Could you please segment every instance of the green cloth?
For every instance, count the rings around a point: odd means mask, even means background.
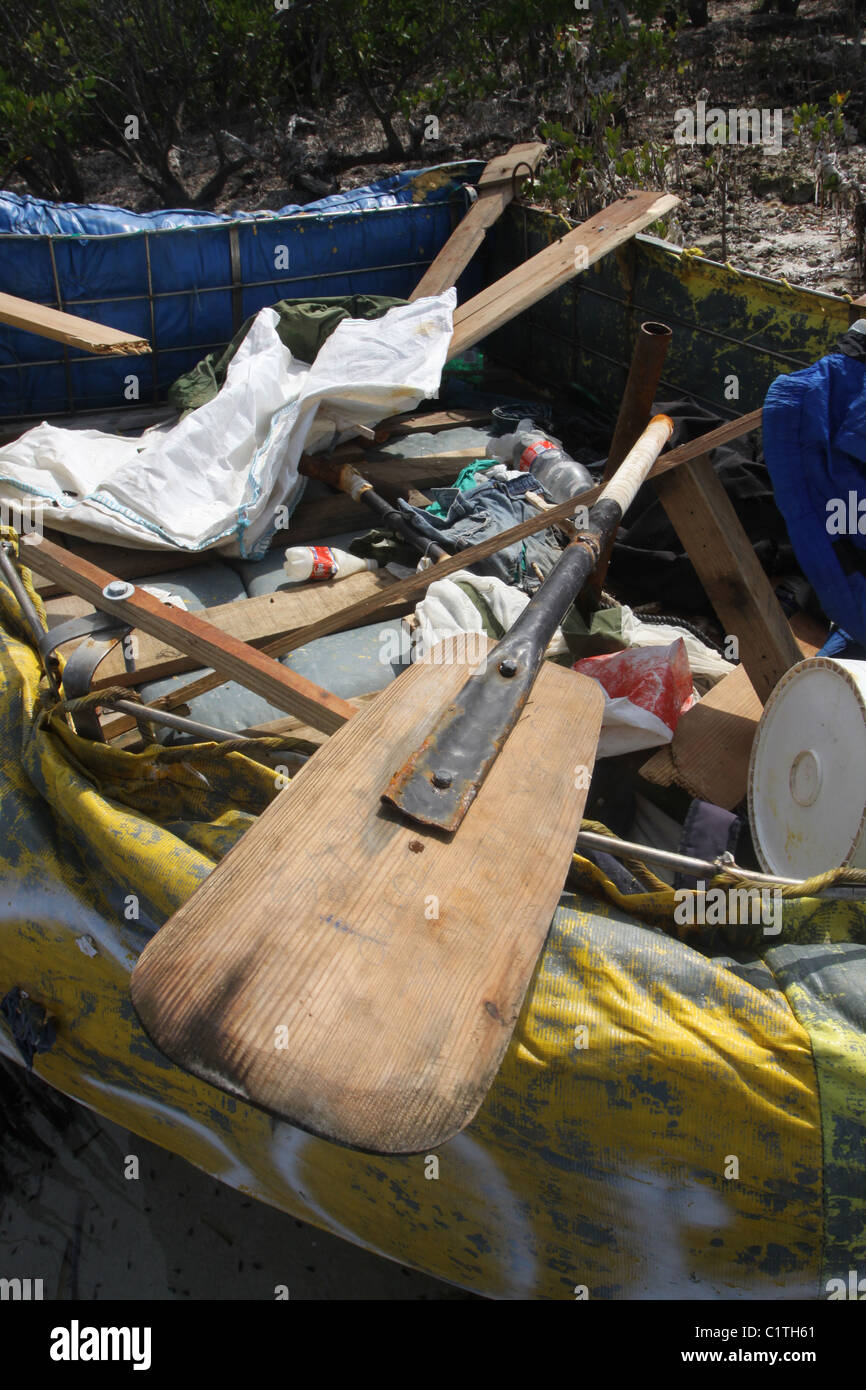
[[[277,332],[280,339],[301,362],[312,363],[322,345],[339,323],[348,318],[377,319],[390,309],[408,301],[386,296],[357,294],[348,296],[302,300],[283,300],[272,305],[279,317]],[[254,320],[254,315],[248,318],[223,351],[210,353],[193,368],[175,381],[168,393],[169,403],[182,413],[193,410],[213,399],[224,382],[228,366]]]

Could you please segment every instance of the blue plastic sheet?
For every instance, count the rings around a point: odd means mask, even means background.
[[[799,564],[812,585],[826,614],[857,643],[866,644],[866,524],[858,509],[866,478],[866,362],[844,353],[832,353],[803,370],[778,377],[769,388],[763,410],[763,446],[777,504],[783,516]]]
[[[189,211],[138,213],[97,205],[57,204],[0,192],[0,290],[146,337],[155,350],[149,355],[114,358],[95,357],[10,327],[0,326],[0,414],[48,417],[74,410],[108,408],[163,399],[170,383],[212,349],[224,346],[247,316],[280,299],[369,292],[406,298],[452,230],[452,211],[461,216],[469,200],[463,186],[479,177],[483,164],[469,162],[401,173],[303,207],[234,215]]]

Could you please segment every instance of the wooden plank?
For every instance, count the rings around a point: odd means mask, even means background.
[[[214,552],[192,552],[164,549],[140,549],[84,540],[70,533],[54,532],[47,528],[46,536],[56,546],[109,571],[113,577],[143,579],[171,570],[190,568],[217,557]],[[42,598],[54,598],[67,592],[62,581],[56,582],[41,575],[33,575]]]
[[[691,710],[680,720],[670,751],[675,782],[692,795],[732,811],[746,796],[750,753],[762,706],[744,666],[740,665],[727,675]],[[678,748],[674,747],[679,734]]]
[[[762,704],[749,678],[745,666],[741,664],[721,679],[679,722],[671,743],[654,755],[641,768],[641,775],[658,785],[667,786],[675,783],[694,796],[731,811],[742,802],[747,792],[749,760],[756,729],[762,713]],[[798,614],[792,622],[796,628],[797,659],[814,655],[825,638],[811,621]]]
[[[574,765],[592,767],[603,703],[597,683],[545,662],[532,697],[455,835],[411,824],[380,806],[380,795],[391,774],[419,744],[468,676],[466,664],[434,654],[396,680],[309,760],[193,895],[147,945],[132,976],[132,1000],[146,1029],[161,1051],[198,1075],[315,1133],[377,1152],[426,1152],[444,1143],[472,1119],[500,1065],[567,872],[587,793],[575,784]],[[281,1029],[288,1029],[289,1047],[278,1046]]]
[[[0,322],[57,341],[93,354],[111,356],[150,353],[151,347],[147,340],[132,334],[34,302],[4,293],[0,293]]]
[[[508,321],[563,285],[677,205],[679,200],[675,195],[650,192],[634,192],[617,201],[538,253],[458,308],[454,316],[449,357],[457,357]]]
[[[707,454],[656,481],[656,491],[726,632],[738,638],[740,658],[760,699],[764,702],[786,671],[800,659],[800,652],[780,604],[722,484]]]
[[[380,422],[375,431],[377,443],[382,443],[387,439],[415,433],[435,433],[448,429],[466,426],[484,426],[490,423],[491,413],[489,409],[452,409],[446,410],[411,413],[388,417]]]
[[[241,599],[206,609],[206,620],[216,628],[258,648],[277,638],[291,638],[299,631],[322,618],[345,610],[348,605],[370,595],[380,595],[399,581],[385,571],[357,573],[334,581],[293,585],[270,594]],[[135,672],[126,671],[121,650],[117,647],[107,654],[96,670],[93,688],[115,685],[141,685],[195,669],[197,663],[171,645],[142,632],[135,632]],[[381,617],[398,619],[414,607],[411,598],[383,608]]]
[[[569,519],[574,515],[575,502],[572,498],[520,523],[506,531],[439,561],[435,565],[400,582],[388,593],[388,602],[396,602],[411,597],[420,597],[433,582],[474,564],[553,523]],[[651,477],[661,474],[701,456],[706,450],[748,433],[761,424],[759,410],[733,420],[704,435],[698,440],[682,445],[659,457],[651,471]],[[379,612],[383,598],[373,596],[350,606],[340,615],[334,615],[301,631],[291,642],[278,640],[263,649],[275,657],[340,629],[340,622],[351,628],[372,622]],[[153,702],[156,708],[174,709],[218,687],[223,682],[218,675],[202,677]],[[580,505],[590,506],[602,490],[600,485],[579,496]],[[117,732],[123,731],[119,721]]]
[[[428,268],[410,296],[410,302],[425,296],[441,294],[456,283],[459,277],[483,242],[487,231],[496,221],[515,196],[515,173],[523,165],[527,174],[533,171],[547,148],[543,143],[533,142],[513,146],[507,153],[490,160],[479,181],[477,198]]]
[[[201,666],[211,666],[226,680],[235,680],[281,709],[331,733],[355,713],[352,705],[282,666],[262,652],[217,629],[199,617],[162,604],[144,590],[135,587],[131,596],[115,600],[106,599],[103,591],[116,577],[40,538],[35,536],[21,540],[21,558],[26,565],[60,582],[98,608],[110,612],[185,652]]]

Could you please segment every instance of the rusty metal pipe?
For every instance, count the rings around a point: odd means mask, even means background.
[[[672,335],[670,327],[659,322],[647,321],[639,326],[627,380],[603,476],[605,483],[612,476],[649,422],[653,412],[653,404]]]
[[[638,330],[630,367],[603,475],[604,483],[610,479],[649,422],[664,363],[672,336],[671,328],[661,322],[645,321]],[[579,598],[580,611],[586,619],[598,608],[616,535],[610,537],[589,580]]]

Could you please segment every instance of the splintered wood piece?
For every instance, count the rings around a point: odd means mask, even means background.
[[[380,422],[375,431],[377,442],[381,443],[393,436],[399,436],[417,433],[434,433],[463,426],[478,426],[489,422],[491,413],[489,409],[450,409],[448,410],[406,413],[386,418]]]
[[[514,197],[514,174],[522,169],[524,174],[533,172],[547,147],[542,143],[534,142],[514,146],[488,163],[479,181],[477,200],[465,215],[429,267],[409,298],[413,301],[421,297],[440,294],[455,284],[483,241],[489,227],[493,225]]]
[[[423,1152],[444,1143],[471,1121],[500,1065],[568,871],[596,749],[604,700],[596,682],[553,664],[543,666],[529,703],[462,823],[454,835],[405,823],[380,797],[392,774],[420,743],[469,674],[452,640],[399,678],[322,747],[146,947],[132,975],[133,1004],[152,1039],[174,1061],[205,1080],[330,1140],[381,1153]]]
[[[355,709],[344,700],[285,668],[262,652],[217,629],[202,619],[160,602],[144,590],[130,585],[132,592],[116,598],[107,596],[104,591],[109,584],[124,588],[117,578],[37,535],[22,538],[20,556],[29,567],[63,584],[66,589],[121,619],[182,650],[199,665],[212,666],[225,680],[235,680],[276,706],[330,733],[354,715]]]
[[[750,752],[763,708],[744,666],[740,665],[727,675],[681,719],[670,748],[675,780],[693,795],[732,811],[746,795]]]
[[[150,353],[151,347],[147,340],[130,333],[5,293],[0,293],[0,322],[68,345],[97,355],[121,355]]]
[[[625,196],[539,252],[458,308],[454,315],[449,355],[452,359],[466,351],[495,330],[563,285],[677,205],[679,200],[675,195],[636,191]]]

